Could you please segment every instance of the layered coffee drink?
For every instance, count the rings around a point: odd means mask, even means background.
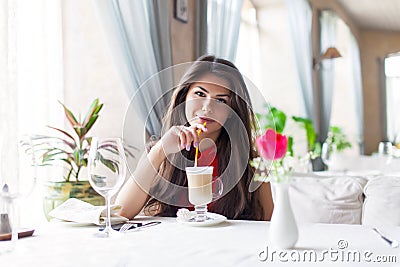
[[[188,182],[189,198],[189,202],[196,206],[199,205],[206,205],[212,201],[212,181],[213,167],[186,167],[186,171]]]

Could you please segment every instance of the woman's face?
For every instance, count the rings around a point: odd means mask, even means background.
[[[185,108],[186,118],[191,125],[198,123],[202,124],[206,123],[207,131],[202,134],[200,138],[212,138],[215,142],[219,135],[222,126],[228,118],[230,113],[231,97],[232,92],[229,89],[228,82],[223,79],[211,74],[210,74],[203,77],[201,82],[195,82],[190,87],[186,97]]]

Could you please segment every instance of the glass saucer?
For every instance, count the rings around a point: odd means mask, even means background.
[[[208,212],[207,213],[207,220],[206,220],[202,222],[197,222],[192,220],[186,221],[181,218],[178,217],[176,218],[177,222],[182,224],[190,226],[199,227],[211,226],[219,224],[227,220],[228,219],[224,216],[219,214]]]

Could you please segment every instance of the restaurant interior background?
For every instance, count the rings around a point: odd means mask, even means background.
[[[28,1],[6,0],[0,2],[0,67],[1,131],[15,134],[26,133],[47,133],[46,124],[64,128],[68,126],[58,99],[72,110],[84,114],[93,99],[98,98],[105,104],[99,119],[91,134],[102,136],[122,136],[123,124],[130,101],[119,72],[113,60],[113,54],[93,0],[32,0]],[[314,27],[317,23],[316,15],[327,9],[336,18],[336,39],[330,44],[339,50],[342,57],[332,60],[335,66],[323,71],[334,71],[331,120],[331,125],[339,125],[351,140],[354,147],[346,153],[356,155],[360,153],[371,154],[376,152],[380,141],[388,139],[395,143],[400,142],[396,137],[400,128],[400,123],[393,110],[400,99],[398,93],[386,89],[386,85],[398,85],[399,73],[390,72],[391,79],[385,79],[384,62],[387,56],[400,51],[400,3],[395,0],[311,0]],[[282,110],[289,116],[307,116],[300,93],[300,83],[295,60],[295,47],[290,27],[286,0],[243,0],[235,64],[260,90],[269,104]],[[197,58],[198,44],[201,38],[198,31],[199,11],[199,1],[187,1],[187,21],[178,20],[174,12],[176,1],[169,0],[170,36],[172,65],[192,61]],[[126,137],[136,146],[144,149],[143,122],[136,116],[138,121],[129,123],[135,126],[128,130]],[[351,52],[350,40],[356,40],[359,50],[361,80],[357,82]],[[300,147],[306,147],[306,135],[292,122],[288,127],[288,133],[293,134]],[[312,32],[313,49],[309,59],[310,63],[320,56],[318,37],[319,33],[315,28]],[[254,99],[256,112],[262,112],[262,103]],[[354,90],[356,84],[362,85],[361,95]],[[323,67],[312,69],[314,78]],[[138,35],[131,38],[144,38]],[[361,109],[356,108],[361,104]]]

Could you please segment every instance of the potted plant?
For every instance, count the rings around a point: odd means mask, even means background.
[[[315,130],[313,123],[310,119],[293,116],[292,115],[292,119],[300,125],[306,131],[306,135],[308,144],[308,152],[312,161],[313,165],[313,171],[319,171],[326,169],[321,159],[321,145],[317,139],[318,136]],[[337,152],[339,152],[352,147],[351,143],[348,141],[347,137],[343,131],[339,126],[330,126],[328,131],[327,138],[325,142],[330,146],[335,145]]]
[[[47,213],[69,198],[74,197],[90,203],[94,205],[104,205],[104,198],[97,194],[91,187],[87,180],[80,180],[80,175],[82,168],[86,167],[88,162],[88,156],[91,140],[87,135],[99,117],[99,113],[103,106],[96,98],[92,103],[86,115],[82,120],[71,112],[64,104],[60,102],[64,110],[66,118],[74,130],[70,133],[59,128],[48,126],[60,135],[60,137],[56,136],[38,135],[33,136],[33,141],[37,152],[40,153],[40,162],[39,166],[54,166],[60,163],[64,167],[63,181],[59,181],[55,182],[51,181],[46,182],[46,187],[44,201],[44,209],[47,219],[49,219]]]

